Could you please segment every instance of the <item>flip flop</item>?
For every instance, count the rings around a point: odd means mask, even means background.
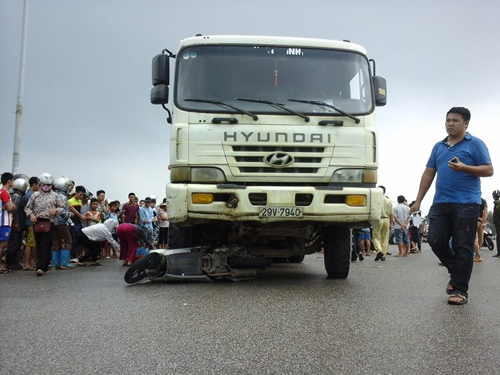
[[[7,274],[13,271],[9,269],[4,269],[6,268],[0,270],[0,274]]]

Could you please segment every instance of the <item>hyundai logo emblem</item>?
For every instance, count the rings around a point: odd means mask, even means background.
[[[274,152],[264,157],[263,161],[272,167],[277,168],[283,168],[287,167],[292,164],[294,160],[293,156],[283,152]]]

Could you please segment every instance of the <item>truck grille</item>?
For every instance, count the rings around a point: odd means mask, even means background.
[[[320,171],[321,167],[327,168],[332,154],[331,148],[323,147],[301,147],[279,146],[228,146],[225,151],[230,166],[236,174],[269,175],[289,174],[296,175],[317,175]],[[293,157],[294,161],[289,167],[273,167],[267,164],[264,160],[268,155],[276,152],[285,153]]]

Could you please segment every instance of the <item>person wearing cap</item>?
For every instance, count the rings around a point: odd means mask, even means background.
[[[42,276],[48,272],[50,263],[52,240],[55,230],[53,223],[55,217],[64,210],[64,203],[59,196],[53,189],[54,179],[52,175],[48,173],[42,173],[38,178],[40,189],[31,196],[25,207],[25,213],[35,225],[35,238],[37,246],[37,255],[36,276]],[[36,226],[43,223],[47,229],[37,230]]]
[[[151,199],[147,196],[144,201],[145,202],[144,206],[139,209],[139,225],[148,229],[152,231],[153,229],[152,225],[154,214],[153,215],[153,210],[151,206]]]
[[[376,253],[375,261],[385,261],[387,256],[389,242],[390,228],[393,221],[393,206],[389,198],[385,194],[386,190],[384,186],[379,186],[383,191],[384,197],[384,201],[382,207],[380,220],[374,225],[372,230],[373,238],[373,243]]]
[[[161,249],[166,249],[168,246],[168,236],[169,224],[168,217],[166,211],[166,203],[164,200],[159,206],[158,219],[159,217],[159,232],[158,247]]]
[[[144,200],[145,203],[144,206],[139,209],[139,225],[144,229],[149,230],[152,235],[153,231],[153,225],[154,215],[153,210],[151,207],[151,198],[147,196]]]
[[[410,243],[408,226],[409,216],[409,207],[405,203],[405,197],[401,194],[397,199],[398,204],[394,207],[393,211],[394,227],[394,232],[398,249],[398,253],[395,257],[404,257],[408,256],[410,247]]]

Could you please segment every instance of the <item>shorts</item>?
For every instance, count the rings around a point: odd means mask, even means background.
[[[36,241],[35,239],[33,226],[27,226],[26,229],[26,246],[32,247],[32,248],[36,247]]]
[[[395,229],[394,232],[396,243],[397,244],[410,244],[409,234],[408,233],[408,229]]]
[[[158,243],[163,244],[165,243],[166,245],[168,242],[168,232],[169,228],[167,227],[160,227],[159,230],[159,236]]]
[[[371,240],[371,237],[369,233],[363,233],[365,232],[361,233],[360,233],[358,237],[359,240]]]
[[[11,229],[11,227],[7,226],[1,226],[0,229],[0,242],[3,241],[9,241],[10,237]]]

